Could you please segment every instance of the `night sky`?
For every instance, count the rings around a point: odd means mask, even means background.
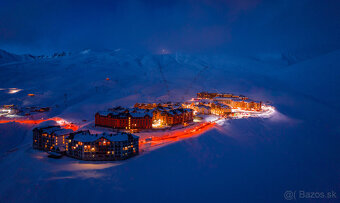
[[[256,52],[260,51],[269,52],[273,51],[311,49],[329,51],[340,48],[340,1],[316,0],[269,1],[263,0],[157,0],[117,0],[113,1],[105,0],[90,1],[86,0],[60,0],[56,1],[44,0],[0,0],[0,48],[17,53],[25,53],[42,54],[65,50],[70,51],[75,51],[87,48],[96,49],[124,49],[137,52],[160,53],[164,50],[168,53],[178,52],[199,53],[238,52]]]

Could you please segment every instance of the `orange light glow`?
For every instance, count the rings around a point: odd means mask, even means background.
[[[214,122],[206,122],[194,127],[185,129],[186,130],[174,132],[170,132],[161,136],[157,137],[153,137],[151,141],[147,141],[148,138],[142,139],[140,142],[140,149],[145,149],[150,147],[145,143],[150,143],[152,148],[153,147],[174,142],[180,141],[188,138],[197,136],[209,130],[213,127],[214,127],[216,123]]]
[[[56,121],[59,125],[65,129],[72,129],[74,131],[78,130],[79,126],[78,126],[63,119],[59,117],[55,117],[48,119],[30,120],[0,120],[0,123],[4,123],[15,122],[23,124],[32,125],[36,125],[46,121],[52,120]]]

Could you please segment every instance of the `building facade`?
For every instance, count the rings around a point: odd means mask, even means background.
[[[66,150],[66,155],[78,159],[82,160],[95,161],[108,161],[123,160],[139,154],[139,137],[133,134],[120,132],[115,134],[105,134],[107,133],[99,134],[92,134],[88,131],[78,131],[80,132],[71,133],[67,139]]]
[[[201,99],[213,99],[217,97],[226,98],[239,98],[244,100],[248,99],[248,97],[241,95],[236,95],[229,93],[215,93],[203,92],[199,92],[201,93],[197,93],[197,97]]]
[[[232,111],[230,106],[220,103],[216,102],[212,102],[214,103],[211,103],[211,114],[225,116],[229,115]]]
[[[153,110],[153,122],[158,122],[162,124],[160,125],[166,126],[170,126],[180,124],[184,124],[193,121],[193,110],[191,109],[179,107],[177,108],[172,108],[166,107],[168,108],[159,107]]]
[[[262,108],[262,103],[260,102],[251,100],[246,97],[238,98],[231,98],[217,97],[213,99],[213,100],[229,106],[233,108],[238,108],[244,110],[251,110],[260,111]]]
[[[198,114],[208,115],[211,114],[211,107],[206,105],[200,104],[196,104],[198,105],[193,105],[192,109]]]
[[[95,118],[95,124],[96,126],[107,127],[117,129],[151,129],[152,127],[152,112],[147,109],[140,109],[136,108],[130,109],[117,107],[113,109],[109,109],[109,111],[101,112],[96,113]]]
[[[74,131],[70,129],[64,129],[59,126],[49,126],[47,127],[40,127],[33,129],[33,148],[36,149],[44,151],[54,151],[63,152],[65,148],[66,142],[66,137],[67,137]]]

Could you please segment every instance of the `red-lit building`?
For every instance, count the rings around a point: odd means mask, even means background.
[[[129,109],[125,108],[117,107],[104,112],[100,112],[96,113],[95,118],[95,124],[96,126],[107,127],[117,129],[151,129],[152,127],[152,112],[147,109],[141,109],[135,108]]]

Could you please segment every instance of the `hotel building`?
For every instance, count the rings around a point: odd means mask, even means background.
[[[139,154],[139,137],[135,135],[128,133],[121,132],[114,134],[109,134],[105,133],[101,134],[92,134],[88,131],[78,131],[80,132],[71,133],[67,139],[66,150],[66,155],[78,159],[83,160],[102,161],[106,161],[123,160]]]

